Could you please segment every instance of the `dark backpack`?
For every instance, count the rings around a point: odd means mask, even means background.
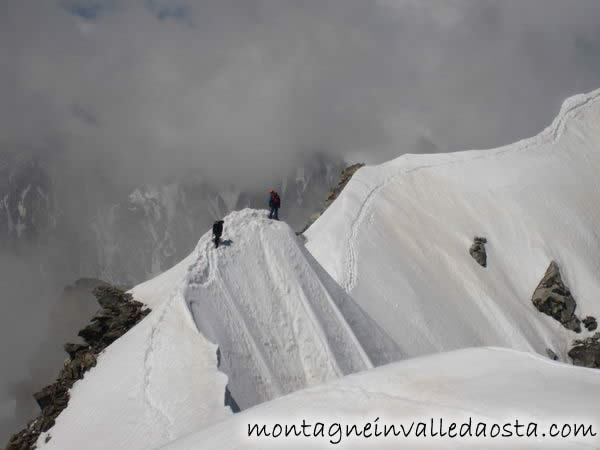
[[[280,206],[280,198],[278,194],[277,193],[273,193],[272,199],[273,205],[275,208],[279,208]]]

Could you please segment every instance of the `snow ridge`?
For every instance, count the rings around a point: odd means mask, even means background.
[[[244,408],[302,387],[373,366],[369,358],[325,287],[302,251],[292,230],[285,223],[268,220],[265,212],[247,209],[229,215],[225,219],[225,232],[222,245],[215,249],[208,232],[199,242],[188,280],[184,282],[184,297],[200,332],[221,349],[222,370],[230,376],[230,389],[235,400]]]
[[[386,178],[379,184],[372,187],[365,196],[355,217],[351,222],[346,240],[347,246],[344,258],[344,265],[345,270],[340,281],[341,286],[349,293],[353,290],[357,282],[357,272],[358,250],[356,245],[359,232],[377,196],[385,187],[408,174],[425,169],[460,163],[475,159],[488,159],[503,153],[513,151],[525,151],[546,144],[553,144],[561,138],[568,123],[572,118],[595,102],[600,98],[600,88],[588,94],[582,94],[567,99],[563,104],[559,113],[550,126],[534,137],[523,140],[511,145],[492,150],[481,151],[475,150],[454,153],[447,156],[465,156],[461,158],[454,158],[433,164],[428,164],[402,169],[393,175]],[[360,182],[360,173],[364,168],[358,171],[350,182],[355,183]],[[400,157],[396,161],[404,158]]]
[[[204,264],[206,265],[202,272],[208,274],[207,278],[200,282],[199,286],[206,288],[215,287],[221,294],[224,298],[225,302],[230,308],[231,316],[225,318],[228,320],[234,320],[241,325],[244,335],[248,336],[252,354],[258,358],[258,363],[266,383],[272,376],[269,367],[265,361],[265,357],[261,348],[257,343],[253,333],[249,330],[246,322],[235,301],[222,281],[219,275],[218,257],[217,252],[212,249],[212,241],[205,238],[204,253],[200,256],[198,264],[190,269],[196,269]],[[191,311],[200,303],[195,298],[193,285],[190,284],[186,291],[185,297]]]

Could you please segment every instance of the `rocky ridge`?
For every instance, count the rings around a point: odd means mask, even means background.
[[[29,423],[23,430],[12,436],[5,450],[26,450],[35,448],[35,444],[40,434],[47,431],[53,426],[58,415],[67,407],[69,400],[69,391],[76,381],[82,379],[87,371],[96,365],[98,355],[113,342],[124,334],[147,315],[151,311],[140,302],[134,300],[131,294],[112,286],[104,285],[94,289],[94,294],[102,308],[92,319],[90,324],[81,330],[79,334],[84,340],[86,344],[68,343],[63,347],[69,356],[54,383],[45,387],[39,392],[35,393],[34,397],[41,409],[40,415]],[[49,434],[47,439],[52,438]]]
[[[344,188],[358,169],[359,169],[365,165],[364,163],[357,163],[347,167],[341,171],[338,183],[333,189],[328,192],[326,197],[325,206],[321,211],[317,212],[310,217],[308,223],[304,226],[302,230],[296,233],[298,235],[302,235],[323,213],[329,206],[341,193]]]

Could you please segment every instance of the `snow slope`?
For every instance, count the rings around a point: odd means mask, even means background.
[[[372,368],[372,364],[399,358],[398,349],[331,279],[302,247],[289,226],[266,218],[266,212],[247,209],[225,217],[224,244],[215,250],[210,233],[203,235],[193,253],[170,270],[132,290],[133,297],[151,306],[152,313],[102,354],[97,366],[72,388],[70,403],[50,431],[51,439],[47,444],[43,434],[38,441],[40,448],[56,449],[155,448],[225,417],[232,412],[224,406],[226,380],[234,399],[243,408],[312,385],[327,381],[349,373]],[[220,372],[217,368],[217,344],[220,352]]]
[[[549,347],[565,361],[567,348],[576,333],[565,331],[558,322],[538,312],[531,303],[532,294],[552,259],[557,261],[566,284],[570,287],[578,305],[576,313],[582,318],[587,315],[600,316],[598,296],[600,289],[600,182],[600,90],[568,99],[552,125],[536,137],[497,149],[446,154],[406,155],[379,166],[362,168],[354,176],[340,196],[306,233],[309,251],[395,341],[407,357],[471,346],[501,346],[542,353]],[[488,268],[481,268],[470,256],[468,250],[475,235],[487,237]]]
[[[49,432],[51,440],[45,444],[46,434],[39,437],[38,448],[51,449],[146,449],[169,442],[204,425],[212,423],[232,413],[224,404],[224,393],[227,377],[217,370],[216,346],[200,335],[190,317],[181,292],[172,291],[162,304],[153,305],[154,309],[143,321],[106,349],[98,359],[98,364],[73,386],[68,407],[62,412]]]
[[[244,408],[295,390],[346,374],[373,367],[373,360],[377,363],[399,356],[397,349],[362,312],[344,292],[338,288],[304,251],[291,228],[284,223],[268,220],[264,211],[245,209],[225,217],[224,245],[216,250],[208,234],[201,239],[195,252],[192,272],[185,284],[184,295],[199,331],[209,340],[218,344],[221,356],[221,370],[230,376],[229,388],[238,405]],[[148,286],[166,285],[160,278],[135,289],[133,294],[143,299]]]
[[[415,358],[346,377],[332,382],[295,393],[249,409],[165,447],[169,450],[273,448],[411,448],[538,448],[543,449],[598,448],[600,444],[600,412],[595,401],[581,401],[600,392],[600,379],[594,369],[579,368],[556,362],[531,354],[496,348],[472,348],[437,355]],[[538,437],[512,439],[470,439],[414,438],[407,442],[404,437],[348,438],[336,434],[336,427],[329,436],[329,426],[337,422],[344,426],[356,424],[362,430],[367,421],[372,423],[371,434],[375,432],[374,424],[378,423],[380,433],[385,425],[404,424],[407,429],[414,422],[434,420],[437,428],[441,417],[447,425],[453,421],[460,424],[472,417],[473,434],[478,421],[487,424],[489,437],[492,424],[514,423],[517,418],[521,424],[538,423]],[[248,425],[301,424],[303,419],[313,426],[317,421],[325,424],[324,437],[295,438],[247,438]],[[552,423],[592,425],[597,435],[584,438],[551,438],[542,436]],[[526,427],[521,427],[520,433],[525,434]],[[330,439],[339,445],[329,444]],[[310,435],[312,427],[305,431]]]

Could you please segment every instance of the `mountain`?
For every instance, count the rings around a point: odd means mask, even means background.
[[[322,208],[326,192],[337,183],[344,162],[319,154],[313,155],[295,169],[276,178],[266,180],[262,191],[230,183],[219,186],[205,181],[200,177],[186,177],[152,185],[131,186],[126,190],[105,186],[103,195],[98,195],[93,180],[77,180],[86,186],[76,191],[69,186],[61,169],[48,158],[42,159],[26,152],[3,155],[0,161],[0,246],[24,254],[35,253],[40,244],[52,247],[51,253],[73,269],[71,277],[94,276],[118,284],[134,285],[155,276],[175,264],[189,253],[200,235],[216,220],[235,210],[247,207],[267,207],[268,188],[274,187],[279,190],[283,201],[282,217],[295,228],[300,228],[311,215]],[[100,176],[98,182],[108,182]]]
[[[535,137],[497,149],[446,154],[404,155],[383,165],[359,169],[339,197],[305,234],[308,251],[400,347],[404,356],[408,357],[472,346],[499,346],[545,354],[548,347],[563,361],[568,361],[567,352],[573,339],[582,335],[566,329],[556,320],[540,313],[532,303],[532,296],[552,260],[556,262],[576,303],[576,315],[599,317],[600,219],[600,90],[567,100],[552,125]],[[468,253],[475,236],[486,238],[487,267],[480,266]]]
[[[472,441],[475,447],[575,448],[600,446],[598,399],[600,383],[596,370],[572,366],[568,351],[577,336],[579,347],[593,341],[591,327],[600,311],[595,295],[599,291],[600,242],[598,238],[600,185],[594,180],[600,168],[600,90],[567,100],[553,124],[534,138],[495,150],[429,155],[406,155],[383,165],[359,168],[338,197],[304,234],[306,244],[286,223],[267,220],[264,211],[247,209],[226,215],[223,247],[214,248],[206,232],[190,255],[171,269],[131,290],[133,297],[149,305],[153,312],[98,356],[97,365],[72,387],[69,405],[37,442],[39,448],[240,448],[252,444],[244,436],[248,422],[295,423],[300,419],[363,424],[381,416],[381,422],[442,418],[461,421],[467,417],[490,424],[515,421],[591,426],[596,435],[576,438]],[[462,445],[460,441],[424,440],[414,446],[445,448]],[[289,443],[297,448],[329,446],[325,439],[302,439]],[[289,447],[272,438],[255,442],[258,446]],[[381,443],[361,440],[353,448]],[[232,418],[235,405],[245,411]]]
[[[0,369],[0,440],[8,439],[9,433],[28,422],[36,406],[30,396],[46,384],[63,365],[62,343],[76,329],[57,326],[53,309],[66,286],[83,277],[99,278],[119,286],[133,286],[157,275],[175,264],[192,251],[200,236],[208,229],[215,218],[224,216],[230,211],[248,206],[266,207],[269,187],[279,188],[283,200],[282,217],[299,229],[314,212],[321,209],[327,192],[336,182],[343,163],[321,155],[315,155],[288,172],[275,173],[259,192],[246,186],[229,183],[219,186],[207,182],[198,175],[143,185],[132,184],[127,180],[114,180],[114,175],[104,173],[101,168],[73,169],[52,150],[44,154],[25,152],[3,152],[0,156],[0,273],[0,285],[5,301],[0,306],[0,351],[10,356]],[[90,318],[87,308],[74,308],[65,313],[78,328]],[[26,328],[15,325],[24,322],[31,324]],[[19,342],[19,351],[15,351],[14,341]]]
[[[46,166],[42,163],[23,154],[11,153],[3,155],[0,161],[0,244],[9,245],[13,241],[22,239],[31,240],[54,227],[57,220],[57,211],[53,191],[52,181]]]
[[[164,185],[136,187],[125,200],[112,205],[93,219],[93,228],[97,244],[99,277],[114,282],[132,285],[155,276],[175,264],[192,250],[197,237],[209,229],[213,221],[223,217],[233,211],[248,207],[267,208],[269,184],[260,192],[235,186],[219,187],[197,180],[184,180]],[[282,218],[295,229],[301,228],[310,216],[323,207],[326,192],[337,183],[343,164],[320,155],[316,156],[274,184],[280,192],[282,200]]]
[[[286,223],[268,220],[264,211],[246,209],[226,216],[222,246],[214,248],[209,232],[201,238],[195,250],[174,268],[135,288],[130,292],[153,309],[150,315],[130,332],[110,346],[99,358],[97,367],[74,386],[68,408],[58,417],[46,443],[44,434],[37,443],[41,448],[154,448],[225,417],[232,411],[224,407],[226,382],[236,404],[245,408],[302,388],[338,378],[347,374],[372,368],[374,364],[399,358],[396,347],[308,255],[292,229]]]

